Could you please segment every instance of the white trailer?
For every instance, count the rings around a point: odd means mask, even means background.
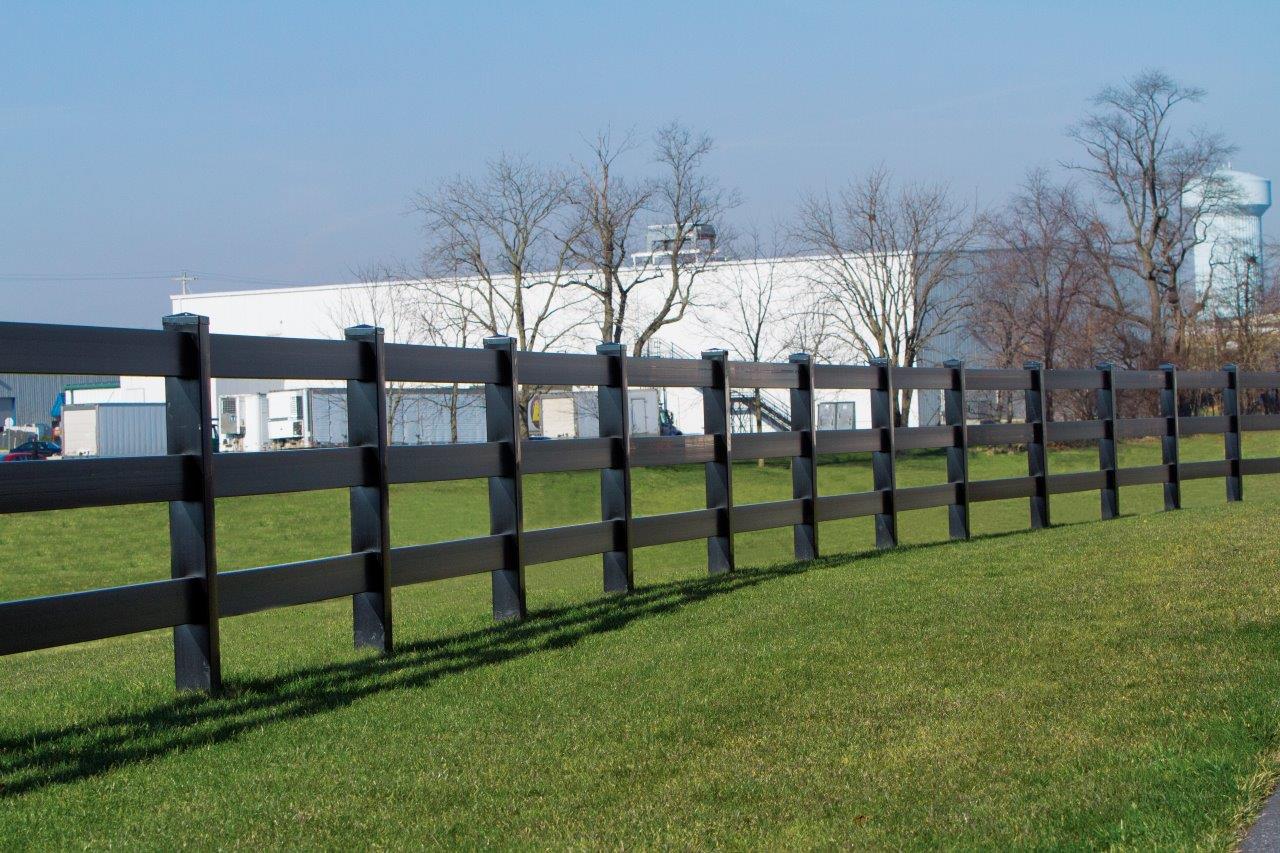
[[[279,391],[271,391],[266,393],[267,425],[267,437],[269,442],[277,446],[308,446],[311,433],[309,425],[309,407],[307,403],[308,389],[291,389]]]
[[[548,438],[576,437],[578,433],[577,413],[578,405],[574,395],[567,393],[562,394],[545,394],[540,398],[541,434]]]
[[[86,456],[109,457],[164,455],[167,451],[165,405],[161,403],[97,403],[63,406],[62,415],[63,457],[81,457]]]
[[[562,391],[543,394],[539,396],[530,414],[531,428],[540,428],[540,434],[548,438],[594,437],[599,435],[598,395],[596,391]],[[661,434],[661,402],[658,390],[653,388],[629,389],[629,403],[632,435],[642,436]]]
[[[64,403],[70,405],[105,403],[163,403],[165,399],[165,381],[163,377],[121,376],[115,379],[68,385],[64,392]]]
[[[224,395],[219,398],[218,417],[218,431],[221,450],[236,452],[255,452],[270,449],[270,442],[268,434],[268,406],[266,394],[258,393]]]

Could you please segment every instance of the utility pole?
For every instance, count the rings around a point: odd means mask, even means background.
[[[189,275],[187,270],[183,270],[180,276],[173,277],[169,280],[180,284],[180,291],[181,295],[185,296],[189,294],[188,287],[189,283],[196,281],[199,277]]]

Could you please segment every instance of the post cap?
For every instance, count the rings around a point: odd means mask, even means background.
[[[209,318],[205,316],[189,312],[184,312],[176,314],[167,315],[162,318],[162,325],[166,328],[178,328],[182,327],[207,326],[209,323]]]

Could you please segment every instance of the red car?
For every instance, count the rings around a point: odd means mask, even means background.
[[[0,462],[39,461],[61,453],[60,445],[50,442],[32,439],[17,446],[0,458]]]

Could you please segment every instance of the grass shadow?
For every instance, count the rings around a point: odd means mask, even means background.
[[[785,565],[645,587],[627,595],[600,598],[586,604],[541,611],[520,622],[503,624],[442,639],[405,644],[392,655],[302,669],[273,677],[229,680],[220,695],[183,694],[153,708],[108,716],[93,721],[0,740],[0,798],[96,776],[116,768],[232,739],[259,726],[305,717],[344,707],[367,696],[387,691],[424,687],[439,678],[549,650],[571,646],[590,635],[619,630],[635,621],[670,612],[707,599],[804,571],[823,562]]]
[[[0,739],[0,799],[59,784],[93,777],[117,768],[232,739],[257,727],[332,711],[379,692],[425,687],[437,679],[547,650],[569,647],[590,635],[619,630],[634,622],[777,579],[818,569],[889,558],[904,551],[933,548],[952,543],[941,541],[892,549],[826,556],[814,561],[739,570],[731,574],[669,582],[641,588],[626,595],[601,597],[585,604],[542,610],[523,620],[447,637],[402,645],[391,655],[305,668],[266,678],[228,679],[222,694],[212,697],[189,693],[147,709],[109,715],[92,721]],[[975,536],[973,540],[999,539],[1027,532],[1014,530]]]

